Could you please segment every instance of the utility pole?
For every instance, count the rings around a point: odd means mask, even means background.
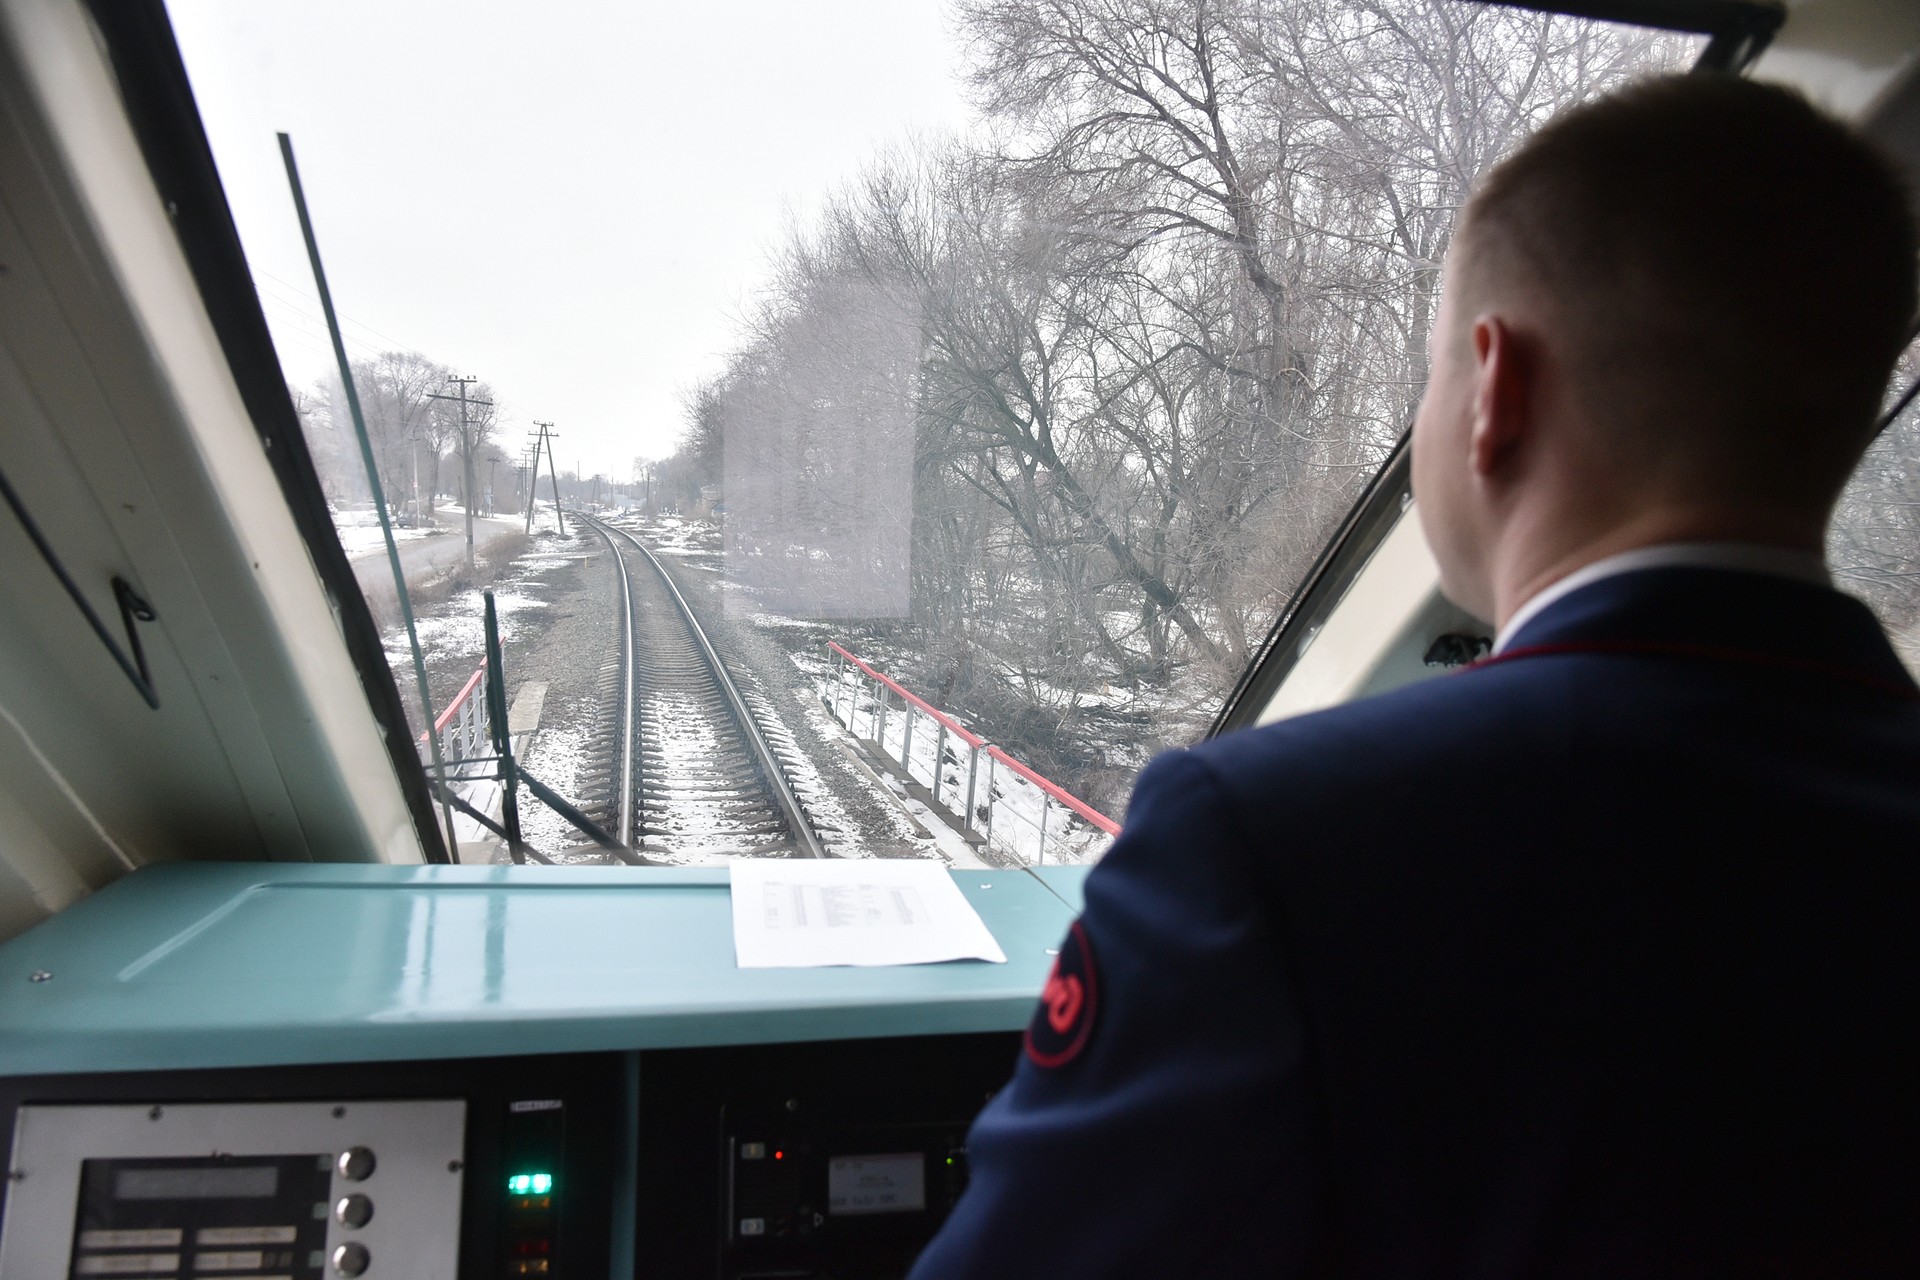
[[[561,501],[553,443],[558,437],[552,430],[554,423],[535,420],[535,425],[541,429],[541,437],[545,443],[556,513],[556,520],[559,533],[565,536],[564,519],[561,509]],[[537,484],[537,458],[535,477]]]
[[[489,457],[489,472],[486,493],[487,513],[490,518],[493,514],[494,505],[495,479],[499,457]]]
[[[474,564],[474,489],[475,485],[474,446],[468,415],[469,405],[492,407],[492,402],[468,399],[468,387],[479,379],[472,376],[463,377],[449,376],[447,382],[458,386],[458,396],[429,393],[428,398],[450,401],[457,400],[460,406],[460,440],[463,469],[463,501],[466,539],[465,556],[467,569],[471,571]]]
[[[526,531],[530,536],[536,503],[537,478],[541,447],[540,437],[536,436],[530,447],[530,463],[522,467],[524,471],[530,467],[530,479],[527,486]]]

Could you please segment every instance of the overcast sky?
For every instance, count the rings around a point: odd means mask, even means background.
[[[628,479],[636,455],[664,456],[679,429],[681,390],[720,367],[743,308],[784,228],[883,144],[910,130],[961,129],[968,118],[957,53],[940,0],[767,0],[755,3],[480,2],[476,0],[168,0],[171,15],[232,208],[290,380],[305,386],[334,367],[274,135],[290,132],[350,356],[410,348],[492,382],[500,397],[503,447],[518,453],[532,418],[555,421],[561,465]]]

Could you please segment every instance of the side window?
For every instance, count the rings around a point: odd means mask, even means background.
[[[1896,411],[1863,459],[1841,499],[1830,534],[1828,556],[1836,584],[1861,598],[1875,611],[1907,669],[1920,677],[1920,397],[1912,394],[1920,378],[1920,346],[1910,347],[1896,368],[1888,408]]]

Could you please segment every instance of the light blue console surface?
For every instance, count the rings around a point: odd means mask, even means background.
[[[747,971],[735,968],[726,868],[622,869],[194,863],[145,868],[0,947],[0,1075],[295,1064],[658,1048],[1007,1030],[1023,1028],[1077,904],[1082,868],[952,873],[1008,955],[1008,963]]]

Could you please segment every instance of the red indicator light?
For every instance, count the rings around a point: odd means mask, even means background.
[[[777,1150],[773,1153],[775,1160],[780,1160],[784,1158],[784,1154],[783,1151]]]

